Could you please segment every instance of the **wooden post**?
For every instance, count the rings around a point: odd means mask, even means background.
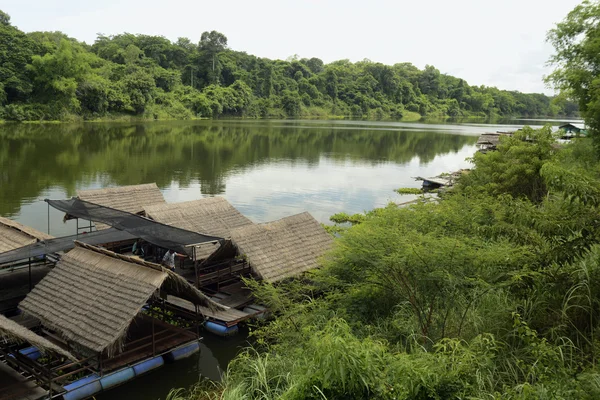
[[[48,202],[47,204],[47,222],[47,228],[48,232],[46,233],[50,234],[50,206]]]
[[[152,318],[152,355],[154,356],[156,355],[155,346],[155,328],[154,317],[150,317]]]
[[[29,273],[29,292],[31,292],[32,288],[32,277],[31,262],[31,258],[30,256],[28,265]]]
[[[197,339],[201,338],[200,337],[199,330],[199,308],[197,304],[195,304],[195,311],[196,317],[195,315],[196,323],[196,329]]]
[[[194,246],[193,250],[194,264],[195,272],[196,284],[196,288],[199,289],[200,289],[199,278],[198,269],[198,265],[196,251],[196,247]]]

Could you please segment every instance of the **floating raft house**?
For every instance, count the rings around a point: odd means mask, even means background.
[[[423,181],[423,190],[430,190],[442,188],[446,189],[452,187],[455,183],[458,178],[463,174],[468,172],[468,169],[462,169],[460,170],[449,174],[445,174],[434,177],[428,178],[419,177],[415,177],[415,180],[419,180]]]
[[[41,321],[42,325],[55,331],[66,341],[93,353],[104,353],[109,358],[121,353],[127,345],[127,332],[132,322],[159,288],[195,304],[216,310],[225,308],[214,302],[178,275],[160,266],[81,243],[77,243],[75,248],[61,258],[55,267],[27,296],[19,305],[20,309]]]
[[[253,276],[268,282],[277,282],[318,267],[320,258],[332,247],[333,239],[309,213],[306,212],[267,223],[246,225],[230,230],[231,238],[204,262],[208,264],[215,263],[236,257],[245,259]],[[228,310],[209,312],[203,310],[203,314],[210,319],[206,325],[207,330],[220,335],[227,336],[237,329],[236,324],[247,319],[266,313],[265,307],[252,304],[250,294],[240,281],[221,288],[213,297],[216,302],[230,306]],[[193,306],[187,302],[169,297],[167,302],[177,310],[193,311]],[[208,277],[221,271],[207,273]],[[233,309],[244,306],[243,310]]]
[[[227,309],[206,296],[178,275],[158,265],[82,243],[77,241],[75,248],[64,255],[48,275],[29,293],[19,306],[26,315],[40,322],[42,331],[51,338],[51,342],[20,327],[0,319],[0,335],[20,338],[32,344],[31,348],[21,349],[21,355],[9,360],[25,371],[34,370],[39,372],[35,377],[37,384],[49,393],[46,398],[61,394],[65,400],[83,399],[123,383],[161,366],[166,362],[173,362],[199,351],[198,334],[166,323],[144,312],[149,306],[163,304],[160,296],[175,296],[188,302],[195,307],[214,312]],[[66,358],[80,360],[74,363],[43,365],[38,362],[40,348],[53,351]],[[88,372],[83,378],[72,380],[82,372]]]
[[[480,152],[484,152],[496,150],[496,149],[500,142],[500,138],[507,136],[509,137],[513,135],[513,132],[498,132],[494,133],[485,133],[481,135],[478,139],[476,146],[477,146]]]
[[[584,124],[572,123],[568,123],[558,126],[558,130],[563,132],[562,139],[569,139],[575,136],[580,135],[587,135],[587,130]]]

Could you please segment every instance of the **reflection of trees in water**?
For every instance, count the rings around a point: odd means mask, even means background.
[[[407,163],[416,156],[423,162],[430,162],[436,155],[457,151],[467,144],[473,144],[477,138],[423,131],[387,131],[364,129],[335,129],[317,126],[301,127],[290,125],[275,126],[269,123],[229,122],[211,121],[196,123],[165,123],[130,125],[114,124],[60,125],[4,125],[0,137],[0,215],[10,214],[17,211],[23,198],[37,197],[45,189],[58,186],[64,188],[69,195],[74,195],[76,186],[82,186],[98,180],[106,184],[128,185],[154,181],[164,187],[174,181],[185,187],[192,181],[200,181],[202,193],[216,194],[225,192],[225,178],[233,171],[279,160],[317,165],[322,156],[341,161],[350,160],[375,164],[385,162]]]

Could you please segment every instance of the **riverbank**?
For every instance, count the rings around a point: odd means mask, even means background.
[[[63,120],[26,120],[20,121],[0,120],[0,124],[59,124],[82,123],[105,123],[109,122],[136,123],[141,123],[159,121],[192,121],[233,119],[244,120],[260,120],[283,119],[292,120],[296,119],[321,120],[352,120],[375,121],[417,122],[423,119],[422,115],[416,112],[407,112],[399,119],[394,119],[390,117],[385,118],[365,117],[343,115],[327,114],[314,114],[299,115],[298,118],[289,118],[284,115],[276,115],[264,117],[250,117],[230,116],[224,115],[219,118],[196,117],[182,118],[184,119],[165,116],[160,117],[148,116],[133,116],[125,114],[109,115],[102,117],[87,119],[81,116],[73,115]],[[438,121],[436,118],[427,120],[434,121]]]
[[[406,111],[400,119],[395,119],[390,117],[380,118],[373,116],[367,117],[331,114],[311,114],[301,115],[296,118],[290,118],[283,115],[277,115],[262,117],[222,116],[218,118],[202,117],[177,118],[165,117],[156,118],[152,116],[134,116],[126,114],[119,114],[87,119],[81,116],[74,116],[61,120],[30,120],[16,121],[0,119],[0,125],[22,124],[29,125],[70,124],[91,123],[136,123],[202,121],[241,120],[255,121],[284,120],[293,121],[299,119],[303,120],[344,121],[418,122],[429,123],[483,123],[487,124],[510,123],[514,121],[548,121],[561,122],[573,119],[556,117],[549,118],[542,116],[524,119],[520,116],[503,117],[498,115],[490,117],[477,114],[458,117],[452,117],[441,115],[433,115],[423,116],[416,112]]]

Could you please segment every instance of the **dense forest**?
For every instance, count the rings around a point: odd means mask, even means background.
[[[423,117],[446,118],[520,116],[578,116],[578,106],[565,98],[553,99],[542,94],[526,94],[489,87],[469,85],[462,79],[444,74],[431,65],[422,70],[409,63],[401,63],[390,66],[368,60],[354,63],[344,59],[327,64],[317,58],[291,58],[285,61],[261,58],[228,48],[226,35],[215,31],[202,33],[198,42],[182,37],[174,43],[164,37],[127,33],[111,36],[99,36],[92,45],[77,41],[60,32],[23,32],[11,24],[9,16],[0,10],[0,119],[15,121],[35,120],[164,119],[215,118],[222,116],[251,117],[334,117],[412,119]]]

